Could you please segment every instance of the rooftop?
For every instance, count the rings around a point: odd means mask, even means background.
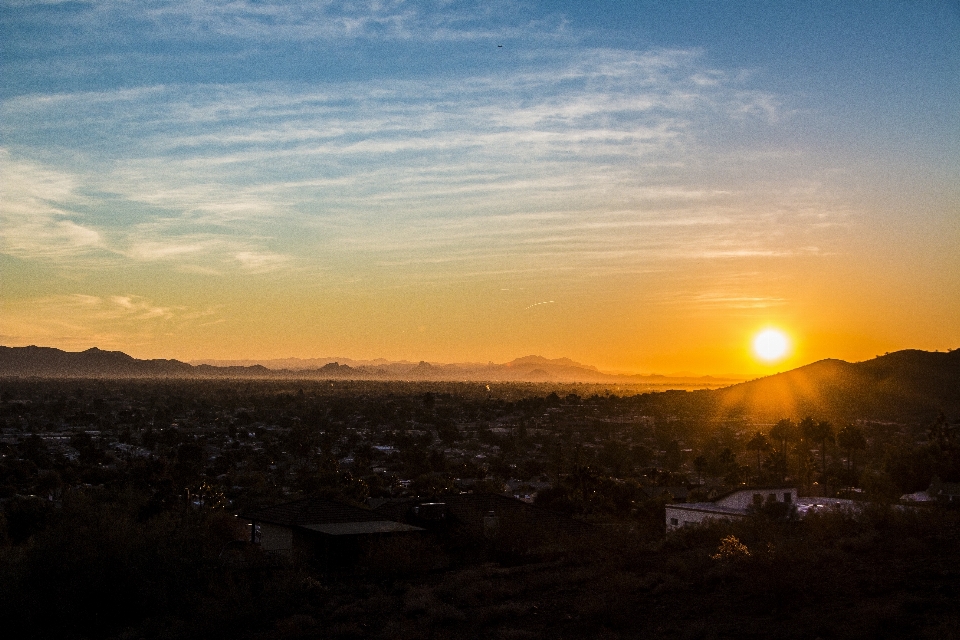
[[[319,497],[309,497],[240,514],[244,519],[290,527],[297,526],[324,525],[348,523],[384,523],[383,516],[363,508]]]

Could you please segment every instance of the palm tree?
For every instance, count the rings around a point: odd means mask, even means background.
[[[816,421],[809,415],[799,421],[798,428],[799,435],[803,440],[814,441],[813,434],[816,428]]]
[[[796,426],[790,418],[785,418],[778,421],[770,430],[770,437],[781,442],[781,447],[785,449],[787,441],[793,440],[796,436]]]
[[[867,444],[864,434],[860,428],[852,424],[848,424],[841,429],[837,434],[836,439],[838,445],[847,451],[848,467],[848,473],[852,478],[854,475],[855,467],[853,461],[853,450],[864,450]]]
[[[827,421],[821,421],[817,423],[817,432],[816,430],[817,440],[821,446],[821,462],[822,478],[825,482],[826,475],[825,460],[826,447],[828,443],[833,443],[835,438],[833,425]]]
[[[833,441],[834,437],[832,423],[825,421],[816,422],[810,416],[802,420],[800,424],[802,434],[805,439],[811,442],[816,442],[820,444],[821,460],[821,481],[825,486],[825,455],[827,443]]]
[[[707,465],[707,458],[702,453],[694,458],[693,463],[694,468],[697,473],[698,482],[698,486],[702,484],[702,474]]]
[[[757,454],[757,477],[759,483],[761,474],[761,452],[768,450],[770,446],[767,436],[758,430],[747,444],[747,448],[751,450],[755,450]]]
[[[792,420],[785,418],[778,421],[771,429],[769,433],[769,437],[774,440],[779,442],[779,457],[782,463],[781,476],[784,481],[787,474],[787,443],[795,440],[797,435],[797,429]]]
[[[715,462],[718,468],[723,475],[725,482],[736,484],[740,482],[740,468],[737,462],[736,455],[730,447],[724,447],[716,457]]]

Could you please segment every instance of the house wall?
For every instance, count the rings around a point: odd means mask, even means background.
[[[744,510],[748,509],[754,502],[754,495],[760,495],[763,502],[767,501],[770,495],[774,495],[777,502],[796,502],[797,493],[795,489],[791,488],[784,489],[757,489],[738,491],[714,503],[719,506]]]
[[[732,514],[684,509],[667,506],[665,515],[666,529],[669,532],[686,525],[696,524],[700,524],[710,520],[728,520],[738,518],[739,516]]]
[[[265,551],[281,553],[292,553],[293,549],[293,534],[292,529],[266,523],[259,523],[260,531],[260,540],[261,548]]]

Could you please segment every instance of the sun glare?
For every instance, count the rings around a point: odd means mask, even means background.
[[[759,359],[768,362],[774,362],[783,358],[788,352],[790,345],[788,338],[782,331],[775,329],[766,329],[756,335],[753,341],[753,348],[754,352]]]

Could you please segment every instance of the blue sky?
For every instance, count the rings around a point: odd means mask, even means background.
[[[119,348],[140,356],[191,357],[376,356],[449,360],[503,360],[528,353],[571,357],[622,370],[743,371],[746,334],[772,323],[796,334],[798,358],[867,356],[897,347],[948,348],[960,344],[960,307],[943,292],[960,290],[958,189],[960,172],[960,5],[956,2],[597,2],[1,2],[0,154],[4,175],[0,238],[0,342]]]

